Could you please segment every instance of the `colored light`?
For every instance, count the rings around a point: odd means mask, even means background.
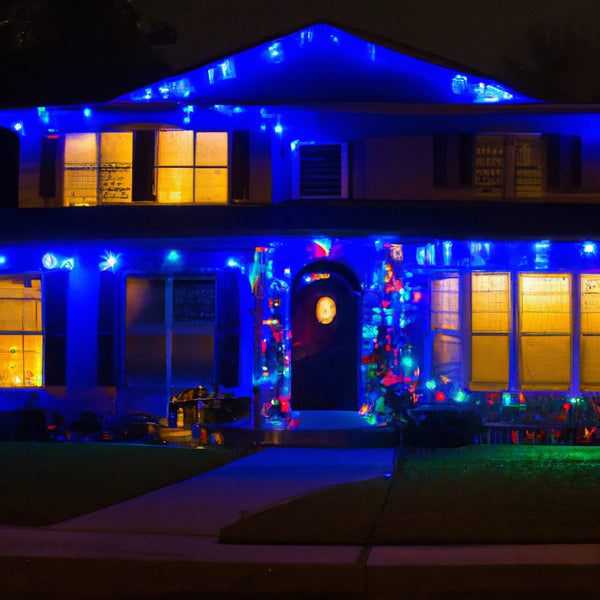
[[[511,398],[512,398],[510,393],[503,393],[502,396],[502,401],[505,406],[509,406],[511,403]]]
[[[274,128],[275,133],[280,134],[282,133],[283,129],[283,127],[278,123]]]
[[[401,364],[404,369],[412,369],[415,365],[415,361],[413,357],[409,355],[404,355],[401,360]]]
[[[331,323],[334,319],[336,315],[336,305],[335,301],[331,298],[327,296],[322,296],[317,302],[315,311],[317,320],[321,323],[326,325]]]
[[[582,243],[581,254],[588,257],[597,255],[597,244],[593,242],[586,242]]]
[[[434,379],[431,379],[426,382],[425,387],[429,390],[434,390],[436,387],[436,383]]]
[[[463,402],[467,399],[467,395],[464,390],[459,389],[455,396],[455,401],[458,402]]]
[[[445,401],[446,397],[444,392],[438,391],[435,395],[435,400],[439,402]]]
[[[174,250],[171,250],[167,253],[166,260],[170,262],[175,262],[179,260],[180,259],[180,255],[178,251]]]
[[[6,257],[4,255],[0,255],[0,264],[5,264],[6,262]]]
[[[89,118],[92,116],[92,112],[91,108],[87,107],[83,109],[83,114],[85,118]]]
[[[11,126],[14,131],[22,135],[24,132],[24,126],[22,121],[14,122]]]
[[[121,255],[120,254],[116,255],[109,251],[102,256],[102,260],[99,264],[100,271],[105,271],[109,269],[114,272],[117,266],[119,259]]]
[[[50,253],[46,253],[42,258],[42,263],[45,269],[54,269],[58,267],[58,259],[54,254]]]
[[[74,262],[74,258],[66,258],[61,261],[60,266],[61,269],[70,271],[74,269],[75,264]]]
[[[273,62],[278,63],[283,61],[285,57],[284,56],[282,44],[279,42],[275,42],[269,46],[267,51],[269,59]]]

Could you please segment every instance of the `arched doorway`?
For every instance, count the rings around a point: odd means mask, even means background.
[[[292,405],[295,410],[358,410],[359,369],[359,341],[360,287],[354,273],[344,264],[321,260],[304,267],[296,276],[292,288],[291,308],[292,324],[292,350],[291,381]]]

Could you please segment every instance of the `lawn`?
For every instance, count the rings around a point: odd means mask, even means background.
[[[600,503],[600,447],[536,446],[474,446],[464,448],[423,451],[404,451],[391,478],[381,477],[362,482],[340,485],[290,501],[245,517],[223,529],[220,538],[223,543],[320,544],[411,544],[600,543],[600,521],[597,516]]]
[[[247,454],[244,450],[222,447],[186,448],[125,444],[69,443],[8,443],[0,443],[0,525],[39,526],[51,524],[89,512],[189,478],[219,467]]]

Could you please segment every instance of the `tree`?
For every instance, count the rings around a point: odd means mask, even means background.
[[[0,64],[0,74],[3,84],[0,90],[0,104],[7,106],[70,104],[107,100],[167,76],[168,64],[138,25],[139,17],[127,0],[17,0],[0,0],[0,52],[3,58]]]

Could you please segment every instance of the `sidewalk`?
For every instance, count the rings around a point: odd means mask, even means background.
[[[119,504],[45,528],[0,527],[0,581],[7,582],[0,589],[1,598],[36,598],[31,589],[40,587],[40,598],[87,598],[170,598],[239,597],[340,597],[345,598],[426,597],[465,597],[465,588],[476,597],[505,597],[487,594],[528,589],[539,592],[542,588],[552,597],[575,597],[600,583],[600,545],[444,547],[268,546],[221,545],[217,542],[218,530],[248,512],[332,485],[387,475],[393,468],[394,449],[320,449],[279,447],[267,449],[211,472]]]

